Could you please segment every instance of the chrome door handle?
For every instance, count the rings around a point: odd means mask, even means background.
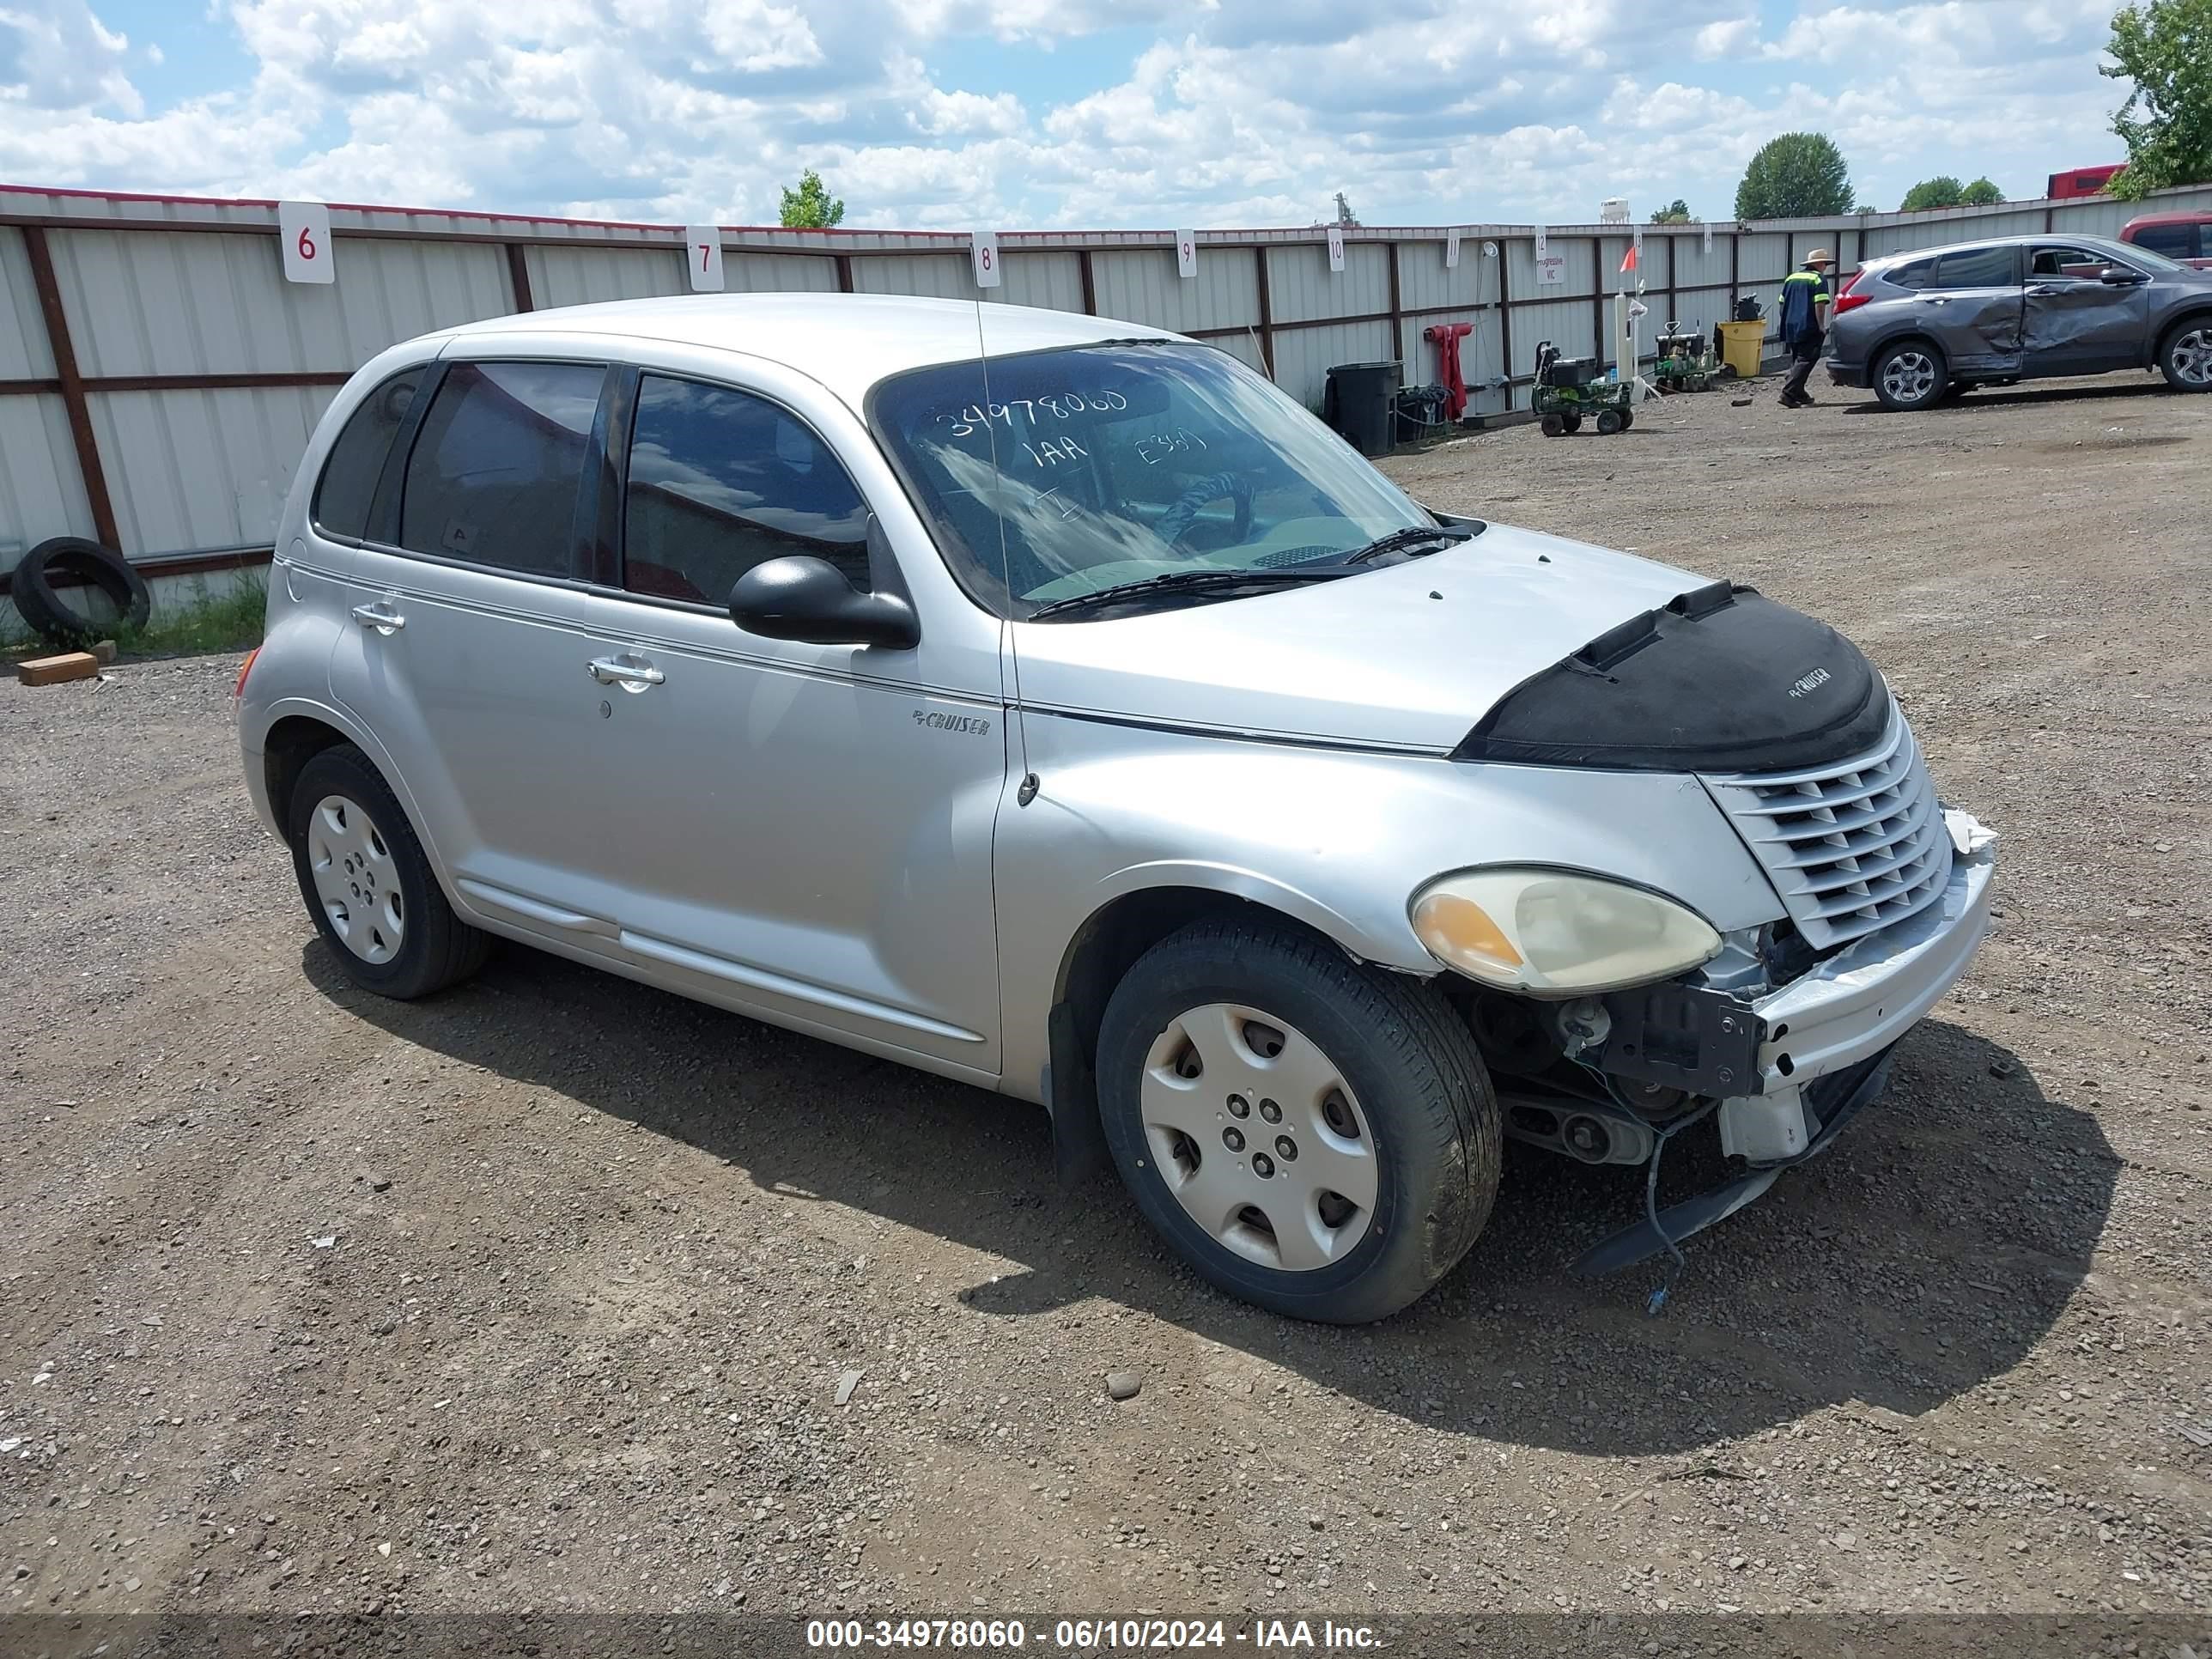
[[[2060,292],[2059,289],[2045,284],[2039,284],[2027,288],[2026,292],[2029,297],[2047,297]]]
[[[353,607],[350,614],[358,624],[387,636],[403,629],[406,623],[404,615],[391,610],[380,601],[362,604]]]
[[[1934,295],[1923,295],[1926,302],[1934,305],[1945,305],[1950,302],[1948,296]]]
[[[632,658],[612,657],[594,659],[586,666],[590,677],[599,684],[621,684],[627,691],[636,692],[665,683],[665,675],[659,668],[641,659]]]

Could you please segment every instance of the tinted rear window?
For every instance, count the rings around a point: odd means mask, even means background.
[[[1910,289],[1921,289],[1930,285],[1934,276],[1936,261],[1933,257],[1909,262],[1887,272],[1884,279],[1892,285]]]
[[[533,574],[571,574],[576,543],[574,516],[588,441],[605,372],[598,366],[538,362],[464,362],[451,366],[434,398],[409,459],[402,504],[400,544],[406,549]]]
[[[426,368],[418,366],[386,380],[356,407],[333,447],[317,485],[311,514],[315,525],[328,534],[355,539],[364,538],[377,484],[395,436],[404,422]]]
[[[2019,283],[2017,249],[2010,246],[1965,250],[1942,255],[1931,286],[1942,289],[1964,289],[2009,286]]]

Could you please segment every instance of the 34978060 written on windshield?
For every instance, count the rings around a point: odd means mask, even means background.
[[[920,369],[884,382],[871,399],[871,419],[970,594],[999,614],[1023,617],[1054,601],[1172,570],[1276,568],[1334,558],[1395,529],[1428,522],[1423,513],[1339,438],[1270,383],[1213,348],[1169,342],[1060,349]]]

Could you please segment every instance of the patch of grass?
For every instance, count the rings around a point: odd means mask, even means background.
[[[181,605],[157,603],[145,628],[118,628],[114,636],[120,653],[137,655],[189,655],[243,650],[257,646],[263,637],[267,599],[266,582],[257,574],[240,573],[220,594],[210,594],[204,580],[198,583],[195,597]]]

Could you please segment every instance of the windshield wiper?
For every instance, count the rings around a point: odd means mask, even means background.
[[[1231,591],[1238,588],[1302,585],[1349,574],[1340,566],[1322,568],[1297,568],[1236,569],[1217,568],[1165,573],[1054,600],[1031,613],[1028,620],[1035,621],[1157,596]]]
[[[1337,562],[1343,565],[1361,564],[1391,552],[1411,548],[1426,543],[1460,543],[1471,539],[1477,532],[1468,526],[1414,526],[1391,532],[1342,556]]]

